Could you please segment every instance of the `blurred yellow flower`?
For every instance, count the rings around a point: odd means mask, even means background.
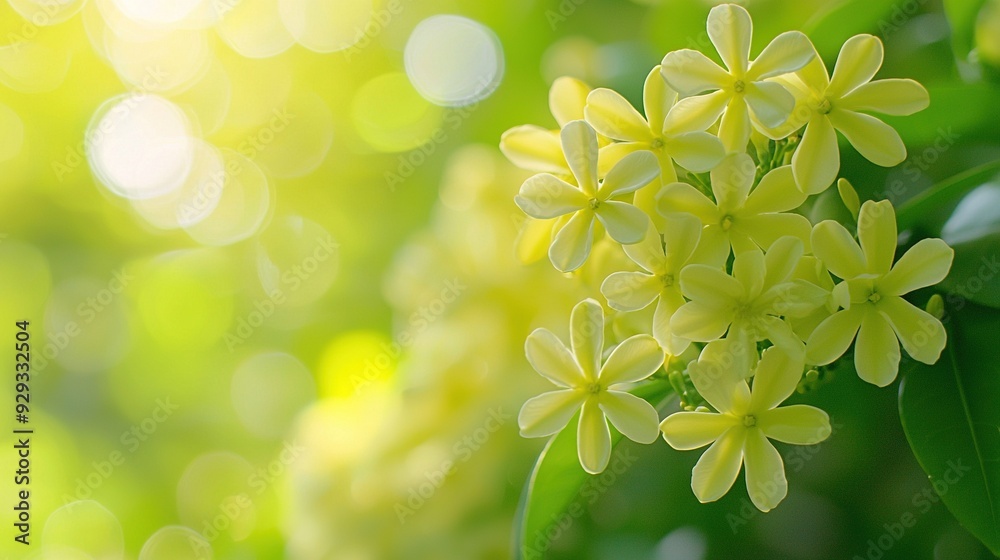
[[[518,207],[533,218],[544,219],[573,214],[555,235],[549,250],[550,260],[557,269],[566,272],[579,268],[588,258],[593,241],[594,219],[600,220],[612,239],[625,245],[640,242],[645,234],[646,215],[633,205],[613,198],[634,192],[657,177],[660,169],[656,158],[650,151],[641,151],[630,154],[616,164],[601,182],[598,178],[598,140],[595,130],[584,121],[573,121],[562,128],[561,137],[564,154],[578,186],[573,185],[554,175],[546,173],[535,175],[524,182],[515,200]]]
[[[526,356],[536,371],[563,389],[542,394],[526,401],[517,417],[523,437],[545,437],[560,432],[579,409],[578,438],[578,456],[583,469],[592,474],[602,473],[610,460],[611,442],[608,420],[625,436],[640,443],[653,443],[657,435],[658,414],[651,404],[622,390],[622,385],[648,378],[663,364],[664,356],[657,342],[649,335],[637,335],[625,340],[612,351],[602,366],[601,362],[604,343],[604,323],[603,310],[598,302],[589,298],[576,305],[572,312],[570,329],[571,351],[552,332],[545,329],[537,329],[530,334],[525,343]]]
[[[719,412],[697,411],[677,412],[664,420],[660,427],[667,442],[677,450],[692,450],[711,444],[692,470],[692,488],[697,498],[703,503],[715,501],[728,492],[734,483],[742,466],[746,463],[746,483],[750,498],[759,510],[766,512],[777,506],[787,494],[787,485],[782,458],[768,438],[796,445],[811,445],[825,440],[832,432],[828,415],[820,409],[806,405],[778,406],[792,394],[802,376],[803,364],[801,354],[789,354],[777,348],[765,350],[756,370],[752,392],[745,379],[749,372],[734,371],[731,366],[730,349],[724,341],[715,341],[706,346],[698,361],[688,366],[691,379],[701,396]]]
[[[608,276],[601,286],[601,291],[613,309],[627,312],[640,310],[657,301],[653,317],[652,333],[663,349],[671,355],[679,355],[687,349],[691,341],[673,335],[670,326],[670,321],[674,313],[685,301],[682,295],[679,278],[681,271],[688,263],[698,243],[702,227],[700,221],[690,214],[672,214],[665,222],[666,229],[662,238],[651,222],[643,241],[637,244],[623,246],[627,255],[647,272],[628,271],[616,272]]]
[[[718,135],[728,152],[744,152],[753,127],[750,113],[763,127],[774,128],[785,122],[795,105],[795,99],[782,85],[767,79],[799,70],[815,56],[815,50],[807,37],[799,31],[784,32],[767,45],[754,61],[749,61],[752,30],[752,22],[747,10],[735,4],[723,4],[710,10],[707,25],[708,36],[728,69],[723,69],[702,53],[691,49],[684,49],[668,53],[662,61],[662,74],[668,84],[686,98],[679,101],[667,117],[668,126],[677,131],[705,130],[722,116]],[[696,95],[705,91],[712,91],[703,95]]]
[[[890,115],[910,115],[929,106],[929,95],[922,85],[912,79],[887,79],[871,81],[883,62],[883,45],[877,37],[861,33],[843,44],[831,79],[821,58],[817,56],[794,76],[789,76],[781,79],[797,97],[798,107],[783,130],[787,134],[806,124],[802,141],[791,160],[797,185],[808,194],[820,193],[831,185],[839,173],[840,159],[836,131],[840,131],[865,158],[883,167],[890,167],[905,161],[906,149],[898,133],[884,122],[861,111],[872,111]]]
[[[500,148],[503,153],[513,164],[530,171],[560,174],[570,174],[570,169],[561,149],[559,129],[551,130],[535,125],[522,125],[507,130],[501,137]],[[583,119],[587,96],[591,89],[588,85],[577,79],[569,77],[560,77],[553,82],[549,94],[549,103],[550,111],[560,128],[575,120]]]
[[[711,173],[711,186],[715,202],[690,184],[674,183],[666,186],[659,196],[658,209],[661,214],[688,212],[699,218],[705,226],[696,255],[697,261],[721,265],[725,263],[732,249],[737,255],[758,247],[766,250],[778,238],[784,235],[796,236],[808,248],[811,225],[807,218],[798,214],[785,213],[801,205],[807,197],[796,188],[790,167],[780,167],[769,172],[752,191],[756,168],[749,155],[743,153],[729,155]]]
[[[808,339],[807,361],[817,365],[828,364],[842,356],[856,336],[855,365],[861,379],[881,387],[890,384],[897,375],[900,358],[900,342],[911,357],[925,364],[935,364],[946,343],[946,332],[938,319],[900,297],[917,289],[937,284],[947,276],[955,253],[942,239],[923,239],[913,246],[893,265],[898,240],[894,209],[889,201],[866,201],[861,209],[858,222],[858,243],[841,224],[828,220],[816,225],[812,234],[814,252],[834,275],[844,280],[834,290],[834,295],[844,308],[820,323]]]

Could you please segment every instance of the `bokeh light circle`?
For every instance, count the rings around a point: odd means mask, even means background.
[[[420,22],[414,29],[404,49],[404,61],[407,74],[416,89],[429,101],[444,106],[462,106],[474,103],[489,96],[499,85],[504,73],[504,56],[500,41],[492,30],[476,21],[456,15],[435,15]]]
[[[374,149],[386,152],[398,152],[414,149],[430,140],[435,131],[440,127],[443,111],[439,106],[430,103],[416,91],[405,74],[400,72],[392,72],[373,78],[357,90],[352,103],[351,114],[355,128],[364,140]]]
[[[84,553],[94,560],[120,560],[124,552],[124,536],[120,522],[114,514],[98,502],[91,500],[84,500],[69,503],[57,509],[46,519],[41,540],[45,547],[55,546],[74,549]]]
[[[298,306],[311,304],[324,295],[334,281],[339,268],[339,245],[325,228],[314,222],[299,216],[288,216],[271,224],[260,236],[257,246],[257,272],[263,291],[274,301],[280,301],[283,305]]]
[[[232,403],[243,426],[254,435],[265,438],[276,438],[285,435],[290,429],[299,413],[316,398],[315,382],[311,373],[301,361],[288,354],[275,352],[256,355],[245,361],[234,372],[231,383],[231,393]]]
[[[177,508],[180,519],[184,524],[197,530],[203,537],[212,542],[240,541],[246,539],[256,526],[257,508],[252,498],[255,494],[257,471],[251,463],[241,456],[228,451],[216,451],[198,456],[186,467],[177,485]]]
[[[87,0],[7,0],[11,7],[32,24],[44,27],[58,24],[67,20],[80,11]]]
[[[129,18],[139,22],[160,25],[176,24],[193,15],[204,4],[205,0],[179,0],[161,1],[139,0],[113,0],[118,9]]]
[[[160,529],[147,540],[140,551],[138,560],[212,560],[213,556],[211,544],[197,532],[189,528],[180,526],[169,526]]]
[[[92,374],[104,371],[121,361],[131,342],[125,291],[130,281],[125,269],[112,271],[104,281],[86,277],[73,278],[59,284],[53,291],[45,311],[45,328],[48,344],[37,349],[35,358],[47,363],[53,359],[66,371],[82,374]]]
[[[206,245],[219,246],[227,245],[247,239],[257,232],[268,217],[272,204],[273,194],[266,176],[255,163],[236,152],[228,149],[222,149],[221,153],[225,172],[225,179],[221,195],[214,210],[205,219],[184,228],[194,240]]]
[[[99,108],[86,133],[87,158],[97,179],[114,194],[132,200],[154,198],[171,192],[180,187],[186,179],[193,164],[195,147],[191,135],[190,125],[184,113],[174,104],[157,95],[129,94],[112,99]]]
[[[233,4],[232,8],[225,12],[216,28],[216,32],[231,49],[247,58],[263,58],[275,56],[285,51],[295,43],[295,39],[282,22],[279,12],[279,0],[242,0]]]
[[[189,227],[199,223],[213,213],[221,200],[226,181],[225,163],[221,152],[214,146],[199,139],[191,139],[194,153],[192,166],[182,184],[176,189],[159,197],[133,200],[132,205],[138,214],[155,227],[166,230]]]
[[[346,49],[361,40],[365,33],[365,28],[373,16],[373,0],[278,0],[280,17],[295,40],[305,48],[321,53],[327,53]]]

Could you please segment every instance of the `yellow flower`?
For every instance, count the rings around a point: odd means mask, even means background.
[[[633,192],[656,178],[660,172],[656,157],[651,152],[642,151],[629,154],[611,169],[602,182],[598,178],[598,141],[594,129],[584,121],[574,121],[567,124],[561,132],[563,151],[577,184],[573,185],[554,175],[546,173],[535,175],[523,183],[514,201],[525,213],[534,218],[545,219],[571,214],[570,218],[555,235],[549,250],[550,260],[557,269],[566,272],[579,268],[589,256],[593,240],[594,221],[599,219],[611,238],[624,245],[640,242],[645,234],[646,214],[631,204],[613,198]]]
[[[796,445],[811,445],[825,440],[832,432],[828,415],[820,409],[806,405],[778,406],[792,394],[801,378],[803,367],[802,357],[773,347],[765,351],[757,366],[752,391],[745,380],[750,372],[734,370],[726,341],[715,341],[706,346],[697,362],[692,363],[688,370],[692,381],[703,398],[719,412],[684,411],[673,414],[664,420],[660,427],[667,442],[676,450],[692,450],[711,444],[692,470],[692,490],[701,503],[713,502],[726,494],[735,482],[742,465],[746,464],[746,484],[750,498],[759,510],[766,512],[777,506],[787,494],[787,485],[782,458],[768,438]]]
[[[602,366],[601,361],[604,342],[604,317],[600,303],[588,298],[576,305],[572,312],[570,329],[571,351],[550,331],[543,329],[533,331],[526,340],[525,349],[527,358],[535,370],[563,389],[542,394],[525,402],[519,414],[518,420],[522,437],[546,437],[560,432],[580,410],[577,436],[578,456],[582,467],[590,474],[602,473],[610,459],[611,443],[608,420],[625,436],[639,443],[652,443],[657,437],[658,416],[654,407],[644,400],[622,390],[625,384],[642,380],[653,374],[663,363],[664,355],[656,341],[649,335],[637,335],[625,340],[612,351]]]
[[[877,37],[863,34],[852,37],[843,45],[831,79],[821,58],[817,57],[794,76],[781,79],[797,97],[798,103],[793,117],[780,134],[790,133],[805,124],[806,128],[801,143],[793,155],[792,164],[797,184],[806,194],[820,193],[831,185],[839,173],[840,159],[836,131],[840,131],[861,155],[880,166],[891,167],[906,160],[906,148],[897,132],[887,124],[864,112],[876,112],[891,115],[910,115],[927,107],[929,103],[928,93],[922,85],[911,79],[887,79],[871,81],[883,62],[883,45]]]
[[[785,235],[797,236],[808,249],[811,224],[804,216],[785,212],[799,207],[807,197],[796,188],[790,166],[777,168],[765,175],[755,189],[751,192],[756,170],[753,160],[746,154],[731,154],[710,173],[715,203],[697,189],[685,183],[668,184],[659,195],[658,209],[661,214],[688,212],[699,218],[705,226],[696,255],[697,261],[721,265],[725,263],[732,249],[737,255],[758,247],[766,250],[778,238]]]
[[[653,336],[664,350],[672,355],[680,355],[688,346],[691,341],[672,335],[670,321],[675,311],[684,303],[679,280],[681,271],[688,263],[697,245],[701,229],[700,220],[688,214],[673,214],[665,221],[664,244],[657,229],[650,222],[644,240],[637,244],[624,246],[625,253],[647,272],[616,272],[607,277],[601,286],[601,291],[613,309],[627,312],[641,310],[656,301],[652,330]]]
[[[662,61],[662,73],[668,84],[686,98],[678,102],[667,117],[668,126],[677,131],[705,130],[723,116],[718,134],[728,152],[744,152],[753,126],[750,114],[764,127],[775,128],[785,122],[794,106],[795,98],[781,85],[767,79],[799,70],[815,56],[815,50],[807,37],[799,31],[784,32],[768,44],[753,62],[749,61],[752,27],[751,17],[744,8],[733,4],[723,4],[712,9],[708,17],[707,27],[708,35],[728,69],[723,69],[702,53],[688,49],[668,53]],[[705,91],[712,91],[703,95],[695,95]]]
[[[725,335],[735,344],[731,350],[745,352],[747,356],[756,354],[756,342],[766,339],[789,352],[801,352],[803,344],[782,316],[803,316],[821,305],[827,294],[822,289],[803,281],[790,281],[790,277],[803,253],[802,242],[793,237],[787,236],[777,240],[766,255],[756,248],[736,256],[733,266],[733,277],[719,269],[708,265],[692,264],[682,270],[680,276],[681,291],[690,300],[674,312],[670,325],[674,335],[694,341],[705,342],[713,341]]]
[[[507,130],[501,137],[500,148],[504,155],[516,166],[531,171],[568,175],[570,171],[561,147],[559,129],[551,130],[535,125],[522,125]],[[569,77],[560,77],[554,81],[550,89],[549,98],[550,110],[560,128],[573,121],[583,119],[587,96],[591,89],[588,85],[577,79]]]
[[[814,228],[812,238],[815,255],[822,260],[833,274],[843,280],[833,291],[844,308],[820,323],[808,339],[806,356],[810,364],[826,365],[843,355],[856,336],[855,365],[860,378],[881,387],[890,384],[897,376],[900,357],[900,342],[911,357],[925,364],[935,364],[946,343],[946,332],[938,319],[904,300],[902,296],[914,290],[936,284],[947,277],[955,253],[942,239],[924,239],[915,244],[893,266],[893,260],[897,244],[897,233],[894,209],[889,201],[866,201],[861,209],[858,222],[859,245],[845,228],[835,221],[823,221]]]

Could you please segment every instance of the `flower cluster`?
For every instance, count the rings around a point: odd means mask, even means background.
[[[577,416],[579,461],[588,473],[604,470],[612,450],[609,423],[624,436],[641,443],[653,443],[658,428],[669,445],[682,451],[709,446],[693,470],[692,489],[702,503],[717,500],[731,488],[745,463],[748,493],[759,510],[769,511],[785,497],[787,486],[781,457],[770,440],[806,446],[826,439],[831,431],[828,415],[814,406],[781,404],[852,348],[854,367],[862,379],[883,388],[897,377],[902,347],[915,361],[935,363],[947,342],[940,319],[908,302],[903,296],[945,279],[954,253],[941,239],[923,239],[898,258],[895,210],[889,201],[860,201],[848,181],[839,178],[838,130],[863,157],[882,167],[901,163],[907,154],[898,133],[871,113],[908,116],[930,104],[926,90],[914,80],[873,78],[882,64],[882,44],[876,36],[858,35],[844,43],[831,76],[807,36],[797,31],[782,33],[751,60],[751,18],[744,8],[729,3],[710,10],[707,33],[724,67],[697,50],[669,52],[645,79],[642,113],[616,92],[564,77],[553,84],[549,101],[558,131],[527,124],[505,132],[500,148],[515,165],[537,173],[524,182],[514,201],[527,216],[517,254],[530,255],[546,245],[550,264],[576,282],[599,274],[599,296],[580,302],[571,313],[569,345],[547,329],[536,329],[526,340],[526,355],[535,370],[561,388],[525,402],[518,419],[524,437],[544,437],[560,432]],[[665,377],[681,397],[682,409],[661,420],[652,404],[627,392],[639,381]],[[803,210],[835,182],[853,218],[853,232],[836,220],[811,223]],[[605,344],[606,329],[620,342],[609,350]]]

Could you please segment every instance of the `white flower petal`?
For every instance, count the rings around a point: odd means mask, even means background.
[[[574,390],[561,390],[541,394],[526,401],[520,411],[518,418],[520,432],[523,437],[546,437],[559,432],[566,426],[572,417],[580,408],[585,399],[584,393]]]
[[[664,123],[664,132],[669,135],[673,135],[695,131],[703,131],[717,122],[732,97],[730,93],[724,90],[720,90],[707,94],[688,97],[679,100],[670,110]]]
[[[745,101],[753,112],[754,117],[766,128],[776,128],[786,121],[795,106],[795,97],[780,84],[775,82],[753,82],[746,85]]]
[[[725,151],[720,140],[716,136],[700,131],[695,131],[667,137],[665,141],[665,150],[682,168],[698,173],[706,172],[718,165],[725,156]]]
[[[651,151],[643,150],[628,154],[609,170],[598,192],[598,197],[601,201],[635,191],[648,184],[659,176],[660,172],[659,160]]]
[[[668,86],[661,72],[661,65],[656,65],[647,76],[644,84],[643,95],[644,110],[649,124],[653,131],[662,131],[666,116],[671,108],[677,100],[678,94]]]
[[[670,322],[674,313],[684,304],[683,297],[677,292],[665,292],[661,293],[654,312],[652,333],[654,337],[663,349],[671,355],[676,356],[681,354],[690,346],[690,341],[675,335],[670,326]]]
[[[620,244],[633,244],[642,241],[645,235],[648,216],[633,205],[624,202],[614,201],[605,201],[594,211],[597,217],[605,227],[609,236]]]
[[[835,128],[841,132],[861,155],[873,163],[885,167],[892,167],[906,160],[906,149],[898,133],[891,126],[872,116],[846,110],[836,109],[829,114],[831,122]]]
[[[735,96],[729,101],[720,123],[718,136],[727,152],[744,155],[752,130],[752,125],[746,100],[739,96]]]
[[[518,194],[515,198],[515,202],[520,209],[530,216],[539,219],[555,218],[587,207],[588,199],[580,189],[550,174],[544,173],[529,177],[522,185]]]
[[[696,302],[688,302],[675,311],[670,322],[671,330],[674,335],[693,341],[706,342],[717,340],[723,336],[733,319],[733,313],[722,310]]]
[[[591,474],[598,474],[604,471],[610,461],[611,447],[610,432],[604,414],[600,409],[595,399],[590,399],[584,405],[579,419],[577,440],[578,446],[578,457],[584,470]]]
[[[549,91],[549,109],[561,128],[572,121],[584,119],[584,109],[590,88],[587,84],[578,79],[566,76],[556,78]]]
[[[751,500],[760,511],[767,512],[777,506],[787,496],[787,485],[782,458],[776,449],[767,439],[760,429],[748,430],[744,446],[744,460],[746,467],[746,486]]]
[[[764,254],[758,249],[755,249],[738,254],[734,259],[732,276],[744,287],[746,299],[754,299],[760,294],[764,284],[766,273]]]
[[[653,443],[657,439],[659,418],[655,408],[645,400],[625,392],[615,391],[607,391],[600,394],[599,405],[612,425],[626,437],[638,443],[647,444]]]
[[[501,137],[500,150],[515,165],[523,169],[533,171],[555,173],[564,173],[569,169],[563,154],[558,131],[553,131],[532,125],[524,125],[508,129]]]
[[[752,35],[752,23],[750,15],[743,7],[733,4],[723,4],[713,8],[708,15],[707,24],[708,36],[731,73],[741,75],[747,71]]]
[[[736,426],[728,430],[708,448],[692,470],[692,490],[700,502],[705,503],[716,501],[728,492],[734,483],[737,477],[743,462],[743,447],[746,436],[746,430],[741,426]]]
[[[600,369],[604,343],[604,315],[602,307],[597,301],[588,298],[578,303],[571,312],[570,329],[571,347],[572,351],[588,380],[596,381]]]
[[[566,124],[561,131],[561,141],[564,154],[568,165],[579,186],[584,193],[590,196],[595,196],[598,182],[598,142],[596,133],[590,125],[581,119]]]
[[[637,311],[646,307],[658,297],[661,289],[661,282],[657,277],[641,272],[617,272],[608,276],[601,285],[601,292],[608,301],[610,307],[617,310],[627,312]]]
[[[856,88],[870,81],[881,66],[883,59],[883,48],[882,43],[876,36],[861,34],[848,39],[841,48],[829,86],[827,90],[827,95],[833,97],[842,97]]]
[[[726,308],[731,307],[746,297],[744,286],[738,281],[719,269],[707,265],[693,264],[686,267],[681,271],[680,280],[682,291],[687,298],[715,308]]]
[[[647,229],[643,240],[638,243],[623,246],[625,253],[637,264],[650,273],[655,275],[662,274],[665,270],[666,258],[659,231],[654,226],[651,220],[647,220]],[[694,221],[701,227],[696,218],[688,216]]]
[[[897,376],[899,363],[901,358],[899,345],[896,335],[888,321],[880,314],[869,308],[864,314],[855,347],[855,365],[860,378],[879,387],[884,387],[890,384]]]
[[[718,411],[735,415],[741,417],[749,411],[751,395],[746,379],[751,373],[751,360],[756,360],[756,348],[753,349],[753,355],[747,353],[745,347],[729,339],[711,341],[703,348],[698,360],[687,366],[692,382],[701,396]]]
[[[934,285],[944,280],[950,270],[954,256],[954,250],[950,247],[942,239],[922,239],[904,253],[887,274],[879,281],[879,289],[881,293],[889,295],[903,295],[920,288]]]
[[[675,213],[686,213],[694,215],[704,223],[714,223],[718,221],[718,211],[714,203],[704,194],[691,185],[677,182],[666,185],[658,195],[658,210],[660,214],[665,216]]]
[[[838,102],[838,106],[845,109],[855,111],[873,111],[890,115],[909,115],[929,107],[929,95],[926,89],[919,83],[910,79],[884,79],[870,82],[862,85],[851,92]]]
[[[689,48],[668,53],[663,59],[661,67],[661,73],[669,86],[682,95],[689,96],[694,95],[706,90],[723,88],[732,81],[731,76],[701,52]]]
[[[711,173],[711,180],[712,188],[720,212],[729,212],[743,207],[755,179],[756,167],[749,155],[743,152],[728,155]]]
[[[674,213],[666,216],[665,224],[663,232],[666,244],[665,249],[665,263],[667,268],[676,275],[688,261],[698,245],[702,229],[701,221],[692,214],[684,213]],[[675,278],[676,282],[680,278]]]
[[[814,47],[806,35],[798,31],[788,31],[777,36],[768,44],[751,65],[747,74],[747,80],[758,81],[796,71],[802,68],[816,56]]]
[[[583,210],[572,215],[568,222],[556,233],[548,252],[549,258],[555,268],[563,272],[569,272],[577,269],[584,263],[589,255],[593,240],[594,213],[588,210]]]
[[[585,382],[580,368],[569,349],[560,341],[556,335],[546,329],[536,329],[527,338],[525,344],[525,351],[527,360],[537,372],[557,385],[568,388],[578,387]]]
[[[660,424],[660,428],[668,444],[676,450],[691,450],[706,446],[720,438],[728,429],[737,425],[738,419],[734,416],[709,412],[697,412],[681,411],[673,414],[668,417]]]
[[[805,194],[817,194],[827,189],[837,177],[840,167],[840,155],[837,140],[836,131],[826,115],[815,115],[806,127],[801,143],[794,153],[792,160],[792,167],[797,185]]]
[[[877,308],[887,320],[908,354],[917,361],[927,364],[933,364],[937,362],[947,342],[947,334],[940,320],[899,297],[885,297],[878,303]]]
[[[607,387],[618,384],[629,383],[645,379],[654,373],[663,365],[665,356],[656,340],[651,335],[639,334],[625,340],[612,351],[600,372],[598,378],[603,387]]]
[[[616,140],[629,141],[652,141],[650,126],[639,112],[623,97],[615,91],[600,87],[589,94],[585,111],[586,119],[599,133]]]

